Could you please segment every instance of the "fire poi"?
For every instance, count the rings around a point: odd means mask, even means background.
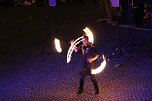
[[[55,47],[57,51],[57,52],[61,53],[62,51],[61,45],[60,44],[60,40],[59,39],[55,38],[54,43],[55,43]]]
[[[71,60],[72,54],[75,46],[79,44],[82,40],[83,36],[82,36],[78,38],[71,44],[71,47],[70,45],[69,49],[67,53],[67,62],[68,64]],[[91,74],[97,74],[104,70],[104,69],[106,65],[106,60],[104,55],[102,55],[103,60],[101,64],[98,68],[94,69],[91,70]],[[94,39],[93,34],[89,28],[87,26],[86,28],[82,30],[85,32],[89,39],[89,43],[90,41],[93,45],[94,42]]]
[[[103,61],[99,67],[95,69],[93,69],[91,70],[91,74],[97,74],[101,72],[105,67],[106,65],[106,60],[104,55],[102,55]]]

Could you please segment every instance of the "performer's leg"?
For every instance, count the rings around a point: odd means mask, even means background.
[[[98,94],[99,92],[99,88],[97,82],[95,78],[95,75],[90,75],[91,80],[93,83],[95,90],[95,94]]]
[[[83,91],[84,81],[86,73],[84,70],[81,74],[79,85],[79,89],[77,93],[77,94],[81,94]]]

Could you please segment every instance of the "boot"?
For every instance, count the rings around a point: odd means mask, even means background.
[[[99,87],[98,87],[96,79],[94,79],[92,80],[95,90],[95,94],[99,94]]]
[[[81,94],[83,91],[84,80],[82,79],[80,79],[79,89],[77,93],[77,94]]]

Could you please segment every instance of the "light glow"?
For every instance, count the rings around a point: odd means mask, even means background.
[[[103,71],[106,66],[106,60],[104,55],[102,55],[103,59],[103,61],[99,67],[95,69],[93,69],[91,70],[91,74],[97,74]]]
[[[90,41],[93,45],[94,42],[94,39],[93,34],[89,28],[87,26],[86,28],[82,30],[85,32],[89,39],[89,43]]]
[[[83,36],[82,36],[78,38],[71,44],[71,46],[69,48],[67,55],[67,62],[68,64],[71,60],[72,55],[74,47],[82,41]],[[93,34],[89,28],[87,26],[86,28],[82,30],[85,32],[89,39],[89,43],[90,41],[93,45],[94,42],[94,39]]]
[[[67,62],[68,64],[71,60],[72,55],[73,51],[77,44],[78,45],[82,40],[83,36],[82,36],[78,38],[71,44],[71,45],[68,50],[67,57]],[[103,71],[106,66],[106,59],[104,55],[102,53],[103,61],[99,67],[95,69],[93,69],[91,70],[91,74],[97,74]],[[86,28],[82,30],[85,32],[89,39],[89,43],[90,41],[93,45],[94,42],[94,39],[93,34],[89,28],[87,26]]]
[[[60,40],[56,38],[55,39],[54,41],[57,52],[61,53],[62,51],[61,45],[60,44]]]
[[[74,47],[82,41],[83,36],[82,36],[78,38],[71,44],[71,45],[68,51],[67,56],[67,62],[68,64],[71,60],[72,55]]]

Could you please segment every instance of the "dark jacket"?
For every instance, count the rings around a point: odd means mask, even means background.
[[[91,43],[90,43],[86,46],[82,45],[81,48],[81,49],[83,56],[82,66],[83,68],[87,68],[87,69],[91,70],[92,67],[93,69],[94,63],[90,63],[89,64],[88,59],[95,57],[97,55],[97,51]]]

